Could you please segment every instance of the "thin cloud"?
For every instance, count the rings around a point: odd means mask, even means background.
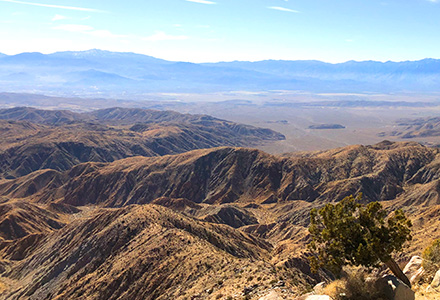
[[[187,2],[191,2],[203,4],[216,4],[216,2],[205,0],[186,0]]]
[[[127,37],[127,35],[118,35],[106,30],[95,29],[94,27],[86,25],[74,24],[64,24],[66,25],[61,25],[54,27],[53,28],[53,29],[66,31],[76,33],[81,33],[97,37],[104,38],[118,38]]]
[[[36,3],[20,1],[12,0],[0,0],[0,2],[8,2],[12,3],[28,5],[44,7],[55,8],[69,10],[85,11],[90,12],[105,12],[105,11],[94,9],[89,8],[77,7],[67,6],[55,5],[40,3]]]
[[[94,30],[94,28],[90,26],[86,25],[72,24],[67,24],[63,25],[60,25],[52,28],[54,29],[67,31],[72,32],[86,32]]]
[[[67,19],[67,17],[62,15],[57,14],[50,20],[55,21],[63,20]]]
[[[152,42],[161,41],[180,40],[184,40],[188,39],[188,36],[182,35],[170,35],[165,33],[165,32],[160,31],[150,36],[146,37],[143,38],[144,41],[154,41]]]
[[[289,8],[274,6],[268,7],[270,9],[281,11],[293,13],[299,13],[299,11],[290,9]]]
[[[96,37],[105,38],[125,38],[129,36],[127,35],[118,35],[113,33],[108,30],[94,30],[89,32],[88,33],[88,34]]]
[[[427,0],[430,2],[434,3],[438,3],[440,1],[438,0]]]

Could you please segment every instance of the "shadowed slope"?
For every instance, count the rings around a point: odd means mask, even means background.
[[[145,299],[185,299],[189,296],[197,294],[208,296],[207,290],[211,288],[212,298],[217,294],[228,294],[237,293],[248,280],[239,276],[241,270],[254,268],[254,276],[265,277],[264,282],[277,279],[270,264],[262,262],[268,256],[270,247],[267,243],[235,230],[228,226],[205,223],[188,218],[162,207],[149,205],[145,206],[132,206],[121,209],[104,211],[89,219],[73,223],[47,237],[34,252],[3,275],[14,280],[8,293],[3,295],[0,299]]]
[[[394,199],[410,186],[421,181],[417,178],[426,178],[439,159],[436,149],[430,149],[414,143],[401,143],[389,144],[385,143],[372,146],[354,146],[323,152],[299,156],[282,158],[266,154],[260,151],[240,148],[219,148],[211,150],[198,150],[179,155],[149,158],[145,157],[128,158],[107,164],[85,163],[62,174],[68,178],[57,185],[35,191],[39,196],[35,198],[45,202],[57,199],[72,205],[98,204],[110,207],[116,207],[137,203],[148,203],[160,197],[185,198],[197,203],[217,203],[242,202],[273,203],[294,200],[317,201],[337,201],[348,195],[363,192],[367,201]],[[21,182],[25,182],[29,179],[18,180],[0,183],[0,194],[12,197],[33,195]],[[428,184],[434,180],[427,179],[422,184]],[[88,169],[87,175],[78,170]]]
[[[418,251],[429,241],[438,237],[439,191],[438,187],[440,159],[439,150],[412,143],[382,143],[370,146],[353,146],[319,152],[290,154],[283,157],[272,156],[257,150],[238,148],[221,148],[197,150],[181,154],[158,157],[132,157],[109,163],[90,162],[77,165],[66,171],[40,170],[13,180],[0,180],[0,191],[5,205],[27,202],[29,207],[43,208],[68,224],[60,229],[48,227],[28,231],[24,237],[0,238],[0,280],[5,280],[7,292],[0,299],[75,299],[184,299],[196,295],[209,300],[220,295],[236,297],[244,292],[244,288],[257,283],[256,291],[272,288],[277,279],[285,280],[287,297],[293,297],[296,290],[323,278],[310,278],[308,265],[301,255],[309,238],[306,229],[311,208],[341,199],[351,193],[364,192],[366,201],[380,200],[388,210],[403,208],[413,220],[416,236],[407,253]],[[251,299],[259,299],[256,292]]]
[[[139,155],[146,156],[155,156],[180,153],[196,149],[223,146],[248,146],[260,144],[274,140],[284,139],[284,136],[271,130],[244,125],[201,115],[186,115],[174,112],[136,109],[115,108],[97,111],[87,114],[79,114],[66,111],[48,111],[29,108],[15,108],[6,110],[0,110],[0,118],[11,118],[18,121],[0,121],[0,138],[4,141],[0,146],[0,178],[14,178],[22,176],[36,170],[48,168],[58,170],[66,170],[77,164],[90,161],[103,162],[109,162],[120,159]]]
[[[20,201],[18,202],[9,202],[0,204],[0,237],[6,240],[11,240],[21,238],[30,234],[42,233],[51,231],[55,229],[59,229],[64,226],[64,224],[55,213],[50,212],[30,203]]]
[[[403,208],[413,215],[423,207],[430,207],[439,203],[438,172],[440,157],[437,150],[412,143],[394,143],[384,142],[373,146],[353,146],[321,152],[297,154],[287,157],[277,157],[255,150],[240,148],[222,148],[199,150],[177,155],[158,157],[133,157],[109,163],[84,163],[62,173],[49,170],[38,171],[14,180],[0,180],[0,195],[10,198],[24,198],[40,205],[71,205],[75,206],[96,205],[103,207],[121,207],[132,204],[156,203],[168,207],[192,217],[216,223],[228,224],[233,227],[247,227],[247,231],[277,243],[287,239],[294,239],[300,244],[304,244],[304,236],[298,234],[298,229],[308,225],[310,209],[330,202],[337,201],[348,195],[363,192],[365,201],[385,201],[389,209]]]

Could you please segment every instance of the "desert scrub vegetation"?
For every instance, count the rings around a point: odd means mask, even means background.
[[[423,260],[422,265],[425,270],[426,273],[425,278],[430,282],[433,278],[435,274],[440,268],[440,239],[437,239],[429,246],[425,249],[422,255]]]
[[[364,206],[362,199],[362,193],[355,197],[349,196],[335,204],[327,204],[319,210],[315,208],[311,210],[310,215],[311,219],[309,229],[311,241],[308,246],[314,255],[309,257],[312,271],[316,272],[320,268],[324,267],[338,277],[342,275],[342,269],[344,265],[361,266],[372,268],[377,268],[383,263],[392,271],[395,276],[410,287],[411,283],[394,260],[391,254],[402,251],[404,242],[411,240],[411,222],[404,214],[402,210],[395,211],[392,215],[387,217],[387,213],[379,202],[370,202]]]
[[[328,284],[323,290],[323,294],[331,296],[334,300],[388,300],[387,295],[381,293],[382,289],[378,289],[376,285],[379,278],[378,273],[369,272],[368,268],[362,267],[344,266],[342,273],[345,275],[341,278],[343,279],[336,280]]]

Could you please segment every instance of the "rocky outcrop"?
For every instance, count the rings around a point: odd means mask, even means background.
[[[425,272],[424,269],[422,265],[423,259],[419,256],[413,256],[406,266],[404,267],[403,272],[410,281],[411,284],[417,283],[421,278]]]
[[[435,275],[430,285],[430,287],[435,289],[440,287],[440,270],[438,270]]]
[[[415,293],[411,289],[411,288],[406,285],[394,276],[388,275],[376,281],[376,286],[378,290],[380,290],[382,294],[386,295],[387,299],[396,300],[415,300]]]

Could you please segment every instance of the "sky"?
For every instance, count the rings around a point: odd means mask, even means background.
[[[25,52],[53,53],[59,51],[79,51],[93,49],[139,53],[174,61],[209,62],[241,60],[252,61],[269,59],[300,60],[319,60],[333,63],[354,60],[402,61],[429,58],[440,58],[440,0],[216,0],[40,0],[36,1],[0,0],[0,52],[10,55]]]

